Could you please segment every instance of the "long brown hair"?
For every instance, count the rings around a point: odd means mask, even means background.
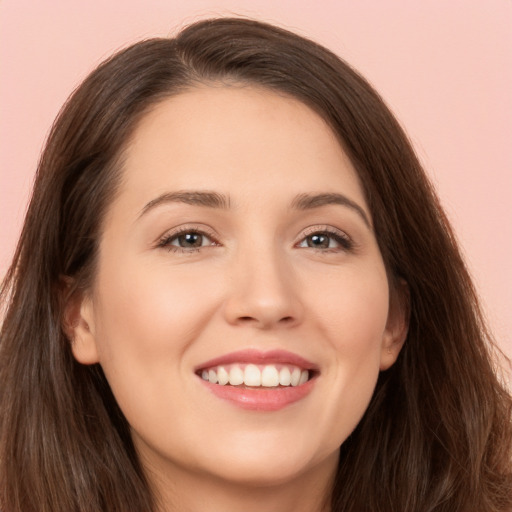
[[[183,30],[176,38],[148,39],[125,49],[98,67],[71,96],[53,127],[38,168],[33,194],[14,260],[1,289],[5,313],[0,342],[0,505],[4,512],[94,511],[147,512],[157,508],[130,436],[129,427],[112,394],[99,364],[85,367],[75,361],[62,327],[63,297],[68,277],[74,288],[87,289],[93,277],[104,214],[115,195],[121,174],[123,151],[139,119],[159,101],[201,83],[225,81],[256,84],[300,99],[329,123],[358,172],[372,214],[377,238],[392,283],[399,278],[408,282],[410,298],[410,328],[404,348],[393,368],[381,373],[372,401],[360,424],[342,446],[340,461],[332,496],[332,510],[341,512],[388,511],[440,512],[495,511],[512,510],[512,400],[497,378],[492,344],[479,309],[477,298],[449,225],[432,188],[402,129],[372,87],[342,60],[315,43],[284,30],[254,21],[223,18],[200,22]]]

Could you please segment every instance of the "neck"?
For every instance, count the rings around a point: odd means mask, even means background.
[[[330,501],[337,464],[337,456],[301,474],[282,482],[271,483],[245,482],[231,482],[210,475],[185,471],[175,467],[170,471],[163,473],[155,468],[147,468],[148,478],[159,500],[158,512],[171,512],[177,510],[184,512],[237,512],[241,510],[245,512],[298,512],[330,512],[331,508]]]

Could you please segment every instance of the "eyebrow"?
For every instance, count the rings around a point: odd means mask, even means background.
[[[344,195],[337,193],[322,193],[318,194],[300,194],[292,201],[292,207],[299,210],[306,210],[313,209],[328,205],[339,205],[347,207],[351,209],[357,213],[368,227],[371,228],[371,224],[368,216],[363,208],[355,202]]]
[[[154,208],[163,204],[172,203],[182,203],[197,206],[219,209],[230,209],[230,200],[228,196],[211,191],[177,191],[165,193],[150,201],[144,206],[140,213],[139,218]],[[336,193],[321,193],[317,194],[300,194],[295,197],[291,204],[292,209],[303,210],[309,210],[328,205],[339,205],[347,207],[356,212],[362,219],[367,226],[371,228],[371,224],[367,215],[363,208],[355,202],[342,194]]]
[[[145,214],[150,210],[160,205],[174,202],[219,209],[228,209],[230,206],[229,198],[219,193],[207,191],[177,191],[173,192],[165,193],[148,202],[141,211],[139,218]]]

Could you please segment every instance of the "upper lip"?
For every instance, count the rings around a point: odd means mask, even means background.
[[[226,365],[235,363],[258,364],[262,365],[267,364],[287,364],[296,366],[307,370],[318,371],[318,366],[303,357],[288,351],[279,349],[275,350],[263,351],[255,349],[245,349],[225,354],[207,361],[197,366],[195,371],[222,365]]]

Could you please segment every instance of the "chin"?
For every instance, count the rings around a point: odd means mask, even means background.
[[[280,485],[293,481],[308,471],[310,464],[304,464],[285,457],[278,460],[276,456],[271,460],[260,458],[256,460],[243,460],[239,458],[232,461],[223,462],[223,468],[218,465],[210,470],[211,474],[220,479],[238,485],[250,487],[268,487]]]
[[[204,468],[210,474],[218,478],[235,484],[253,487],[262,487],[280,485],[297,479],[306,474],[312,469],[324,463],[335,468],[337,464],[339,449],[325,453],[310,449],[301,450],[300,443],[289,443],[283,442],[279,445],[271,442],[264,444],[260,441],[256,441],[237,450],[232,444],[228,450],[212,453]]]

